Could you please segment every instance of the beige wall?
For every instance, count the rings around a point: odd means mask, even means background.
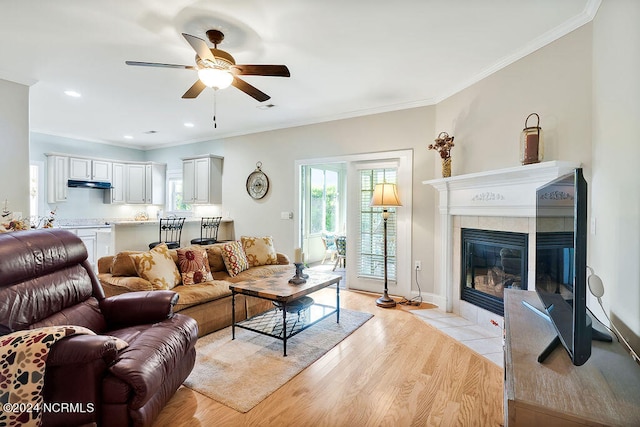
[[[590,264],[603,279],[605,287],[604,304],[619,328],[630,333],[625,333],[626,338],[634,343],[635,349],[640,351],[640,238],[640,177],[638,171],[640,159],[640,82],[638,75],[640,68],[640,26],[640,2],[633,0],[604,0],[593,23],[593,167],[591,193],[591,213],[596,222],[596,233],[590,236]]]
[[[223,141],[225,162],[223,178],[223,212],[227,211],[234,220],[236,236],[268,233],[272,235],[279,250],[293,256],[297,218],[290,220],[280,220],[280,213],[285,211],[296,212],[295,160],[337,157],[363,153],[410,149],[414,150],[413,181],[413,202],[412,259],[420,259],[423,264],[423,272],[420,278],[422,287],[432,287],[433,255],[433,245],[424,243],[433,241],[432,206],[433,200],[425,194],[421,181],[433,178],[432,153],[427,152],[426,147],[434,129],[435,107],[424,107],[387,113],[230,138]],[[264,199],[257,201],[250,198],[245,191],[246,177],[254,170],[257,160],[263,163],[262,169],[270,179],[270,191]]]
[[[592,119],[591,98],[591,49],[592,27],[588,24],[527,56],[441,102],[436,106],[436,132],[445,131],[455,136],[455,146],[452,151],[452,174],[457,175],[520,166],[519,138],[527,116],[534,111],[540,115],[545,144],[544,160],[568,160],[582,162],[588,180],[591,166],[591,123]],[[441,229],[437,207],[437,194],[433,194],[436,242],[439,242]],[[439,159],[433,158],[433,166],[436,171],[440,170]],[[443,283],[436,269],[434,283]],[[444,295],[444,289],[435,289],[436,294]],[[440,254],[436,253],[435,263],[440,264]]]
[[[21,212],[26,218],[29,214],[29,87],[0,79],[0,149],[2,153],[0,157],[0,176],[2,177],[0,189],[0,209],[4,208],[5,200],[8,200],[8,209],[14,212]]]
[[[511,167],[519,165],[519,138],[527,116],[533,112],[540,114],[545,143],[545,160],[578,160],[589,169],[591,161],[591,26],[587,24],[553,43],[525,57],[464,90],[439,103],[436,110],[436,132],[445,131],[455,136],[452,167],[454,175]],[[535,120],[530,120],[529,125],[535,124]]]

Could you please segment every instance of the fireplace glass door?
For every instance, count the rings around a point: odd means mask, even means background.
[[[500,315],[504,313],[504,288],[527,289],[527,244],[528,238],[527,234],[473,229],[462,229],[462,280],[461,299]]]

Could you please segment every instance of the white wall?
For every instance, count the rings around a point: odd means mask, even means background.
[[[640,74],[640,2],[633,0],[604,0],[593,23],[593,161],[591,210],[596,222],[596,234],[590,236],[590,264],[603,279],[605,286],[604,304],[619,328],[636,335],[624,335],[633,342],[636,350],[640,348],[640,237],[640,178],[638,174],[640,160]]]
[[[0,79],[0,131],[0,149],[2,153],[0,157],[0,209],[4,208],[5,199],[8,201],[8,210],[15,212],[22,212],[23,216],[29,216],[29,98],[29,90],[28,86]]]

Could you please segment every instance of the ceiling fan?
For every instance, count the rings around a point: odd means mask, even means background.
[[[199,79],[185,93],[181,98],[188,99],[196,98],[207,86],[216,89],[222,89],[232,85],[260,102],[267,101],[271,97],[237,76],[250,75],[284,77],[290,77],[289,69],[284,65],[244,65],[236,64],[233,56],[226,52],[217,48],[224,38],[224,34],[220,30],[211,29],[206,32],[207,37],[215,47],[211,49],[203,39],[185,33],[181,33],[196,53],[195,66],[131,61],[126,61],[127,65],[186,69],[197,71]]]

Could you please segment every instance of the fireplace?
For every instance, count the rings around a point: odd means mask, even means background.
[[[434,292],[430,296],[430,302],[480,325],[502,323],[502,310],[497,310],[500,314],[479,307],[461,298],[461,284],[466,276],[461,270],[463,262],[460,258],[462,251],[461,231],[466,228],[528,234],[528,255],[524,255],[526,276],[521,279],[521,289],[534,290],[536,214],[536,188],[580,166],[579,162],[563,161],[550,161],[541,163],[423,181],[423,184],[434,187],[438,193],[438,209],[440,214],[436,221],[437,238],[439,243],[436,248],[436,264],[440,267],[435,271],[434,284]],[[480,295],[474,286],[467,286],[464,293],[492,301],[496,295]],[[500,258],[499,251],[493,258]]]
[[[504,289],[527,289],[528,251],[528,234],[522,233],[462,228],[461,233],[461,290],[460,299],[474,305],[502,316],[504,311]]]

